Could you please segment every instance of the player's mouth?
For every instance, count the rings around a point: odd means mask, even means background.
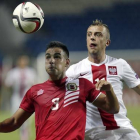
[[[54,66],[50,66],[49,69],[52,70],[56,68]]]
[[[95,43],[91,43],[90,46],[90,48],[94,48],[98,45]]]

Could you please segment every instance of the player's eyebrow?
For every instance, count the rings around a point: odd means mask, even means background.
[[[91,31],[87,31],[87,33],[93,33]]]
[[[53,55],[61,55],[61,53],[56,53]]]
[[[94,32],[97,33],[103,33],[101,32]]]
[[[92,33],[92,31],[87,31],[87,33]],[[97,31],[99,32],[93,32],[96,33],[103,33],[101,32]]]
[[[50,53],[46,53],[45,55],[50,55]]]
[[[53,55],[61,55],[61,53],[56,53]],[[50,53],[46,53],[45,55],[52,55]]]

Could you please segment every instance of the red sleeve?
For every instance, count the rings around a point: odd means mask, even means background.
[[[86,95],[86,99],[90,102],[94,102],[100,94],[100,92],[101,91],[97,90],[96,89],[93,83],[92,83],[88,80],[83,78],[84,82],[85,92],[87,96]]]
[[[35,111],[32,99],[32,93],[30,88],[25,95],[20,105],[20,109],[21,108],[26,111],[32,113]]]

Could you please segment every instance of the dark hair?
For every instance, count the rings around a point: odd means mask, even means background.
[[[93,21],[93,23],[89,26],[104,26],[106,29],[108,33],[108,37],[110,40],[110,32],[108,26],[102,22],[102,20],[95,19],[97,20]]]
[[[55,47],[60,48],[65,52],[65,53],[68,58],[69,58],[69,52],[67,48],[67,46],[62,43],[58,41],[51,41],[47,46],[46,51],[51,48],[57,48]]]

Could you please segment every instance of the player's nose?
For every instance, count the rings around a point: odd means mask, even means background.
[[[49,63],[52,64],[54,63],[55,59],[52,57],[51,56]]]
[[[93,34],[90,39],[93,41],[95,40],[95,36]]]

